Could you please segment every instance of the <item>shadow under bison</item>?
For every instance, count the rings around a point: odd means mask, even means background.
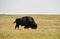
[[[25,29],[32,28],[33,29],[37,29],[37,25],[32,17],[28,16],[24,16],[26,17],[16,18],[17,19],[13,22],[16,23],[15,29],[18,28],[19,30],[19,25],[24,26]]]

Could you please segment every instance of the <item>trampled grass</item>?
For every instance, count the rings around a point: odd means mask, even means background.
[[[35,21],[38,25],[38,28],[36,29],[29,29],[31,28],[27,29],[22,28],[24,27],[19,27],[19,31],[18,29],[15,29],[15,24],[13,24],[13,23],[16,18],[19,18],[27,15],[0,15],[0,39],[60,39],[60,15],[28,15],[32,17],[33,17]]]

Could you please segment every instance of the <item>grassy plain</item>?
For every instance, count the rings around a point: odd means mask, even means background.
[[[28,16],[26,15],[5,15],[1,14],[3,15],[0,14],[0,39],[60,39],[60,15],[27,15],[33,17],[35,21],[38,25],[38,28],[36,29],[29,29],[31,28],[27,29],[22,28],[24,27],[19,27],[19,31],[18,29],[15,29],[15,24],[13,24],[14,20],[17,18],[23,17],[24,16]]]

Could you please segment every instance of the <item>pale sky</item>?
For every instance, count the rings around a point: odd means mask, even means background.
[[[32,13],[30,14],[34,13],[38,13],[37,14],[39,13],[44,14],[50,14],[48,13],[53,14],[57,14],[55,13],[59,14],[60,12],[60,0],[0,0],[0,14],[8,14],[6,13],[10,14],[14,14],[17,13],[15,14],[24,13]]]

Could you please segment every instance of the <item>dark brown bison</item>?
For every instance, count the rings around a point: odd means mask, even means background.
[[[37,29],[37,25],[32,17],[28,16],[24,16],[26,17],[16,18],[17,19],[13,22],[16,23],[15,30],[17,26],[18,30],[19,29],[19,25],[24,26],[25,29],[29,28],[36,29]]]

